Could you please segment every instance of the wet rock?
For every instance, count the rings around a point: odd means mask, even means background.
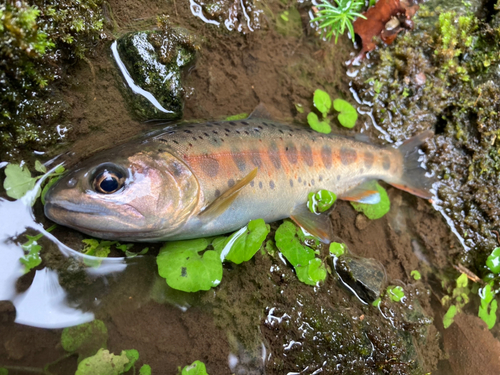
[[[371,302],[380,297],[381,292],[385,282],[386,276],[382,265],[372,259],[362,258],[357,258],[349,255],[345,255],[338,258],[335,265],[336,270],[343,282],[353,289],[357,296],[367,302]]]
[[[16,315],[16,311],[14,305],[9,301],[0,301],[0,323],[13,323],[15,320]]]
[[[126,82],[127,87],[126,96],[133,114],[141,120],[156,119],[177,119],[182,117],[183,109],[183,98],[184,90],[181,83],[181,76],[184,69],[194,60],[196,48],[191,37],[186,31],[172,28],[168,23],[167,18],[163,17],[159,21],[160,31],[144,31],[129,33],[120,38],[112,47],[115,60]]]
[[[358,214],[356,218],[355,224],[356,226],[359,230],[362,230],[368,227],[371,222],[371,220],[366,217],[366,216],[362,214]]]

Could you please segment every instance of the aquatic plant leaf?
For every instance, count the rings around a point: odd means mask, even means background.
[[[346,253],[347,249],[346,250],[346,245],[343,243],[332,242],[329,247],[329,251],[335,256],[338,257]]]
[[[466,274],[464,273],[463,273],[457,278],[456,282],[457,288],[466,288],[468,284],[468,279]]]
[[[379,306],[381,303],[381,298],[378,298],[372,302],[372,305],[376,307],[380,307]]]
[[[413,280],[417,280],[417,281],[421,279],[421,275],[419,271],[417,270],[412,270],[410,274],[411,274],[411,276],[415,279]]]
[[[384,216],[390,209],[390,202],[389,198],[385,189],[377,183],[376,186],[378,191],[380,195],[380,202],[376,204],[367,204],[355,202],[351,202],[351,206],[352,205],[356,211],[361,212],[370,219],[373,220],[378,219]]]
[[[270,231],[270,227],[265,223],[263,219],[257,219],[249,222],[244,232],[235,240],[225,258],[230,261],[237,264],[250,260],[260,248]],[[231,242],[231,241],[238,232],[236,232],[224,241],[224,246]]]
[[[140,369],[139,371],[139,375],[151,375],[152,373],[151,366],[147,364],[144,364]]]
[[[355,126],[358,116],[356,109],[348,102],[342,99],[335,99],[333,103],[334,107],[336,111],[340,112],[338,116],[339,123],[343,126],[347,128],[352,128]]]
[[[331,127],[328,122],[324,121],[320,121],[318,117],[314,112],[310,112],[307,117],[308,124],[309,124],[312,129],[316,131],[321,133],[328,134],[331,132]]]
[[[318,281],[323,281],[326,277],[326,270],[320,259],[317,260],[315,251],[310,247],[303,244],[306,241],[312,241],[315,246],[319,246],[319,241],[311,236],[305,236],[300,228],[296,227],[291,221],[286,221],[277,229],[275,236],[276,245],[281,252],[294,268],[299,280],[309,285],[316,285]]]
[[[77,353],[79,356],[79,361],[96,353],[101,348],[107,348],[108,331],[103,321],[99,320],[94,320],[94,321],[71,327],[65,328],[61,335],[61,345],[65,351],[72,353]]]
[[[96,354],[83,360],[79,364],[75,375],[117,375],[122,374],[126,371],[125,368],[130,361],[127,356],[125,351],[122,351],[119,356],[115,355],[107,350],[100,348]]]
[[[84,254],[100,258],[105,258],[109,255],[111,246],[116,244],[116,241],[112,241],[92,239],[85,239],[81,241],[85,244],[85,245],[82,251]],[[89,259],[85,258],[84,263],[88,266],[93,267],[97,267],[101,264],[102,260],[98,259]]]
[[[226,121],[231,121],[240,120],[248,118],[248,114],[246,113],[241,113],[236,115],[228,116],[226,119]]]
[[[26,235],[29,241],[22,245],[23,250],[29,252],[18,260],[25,266],[24,272],[27,273],[32,269],[36,267],[42,263],[42,259],[39,253],[43,248],[36,242],[41,239],[45,235],[41,233],[35,236]],[[57,227],[57,225],[53,225],[45,231],[50,232]]]
[[[403,288],[400,286],[390,286],[387,288],[387,292],[391,300],[395,302],[399,302],[405,297]]]
[[[133,349],[128,349],[130,350],[125,350],[121,353],[125,352],[125,354],[129,360],[129,364],[128,362],[124,367],[124,372],[129,371],[139,358],[139,353],[137,350]]]
[[[218,285],[221,281],[223,272],[221,259],[217,251],[210,250],[206,251],[201,256],[199,253],[207,248],[210,243],[209,239],[202,238],[194,240],[169,242],[162,247],[157,258],[158,272],[166,281],[169,286],[175,289],[187,292],[196,292],[202,290],[207,290]]]
[[[496,322],[497,301],[498,300],[494,299],[495,294],[492,290],[491,285],[487,284],[484,288],[480,289],[479,295],[481,299],[481,303],[479,308],[478,315],[487,325],[489,329],[493,328]]]
[[[181,375],[208,375],[205,364],[203,362],[196,360],[191,365],[185,366],[182,370]]]
[[[5,190],[7,195],[12,198],[19,199],[25,195],[28,191],[34,189],[37,179],[32,177],[30,171],[25,165],[21,166],[17,164],[8,164],[5,169],[5,173],[6,177],[3,184]]]
[[[445,329],[446,329],[452,324],[457,313],[457,308],[455,305],[451,305],[443,317],[443,325]]]
[[[486,261],[487,266],[493,273],[498,274],[500,273],[500,247],[496,247],[488,257]]]
[[[331,98],[330,98],[329,94],[322,90],[318,89],[314,91],[313,100],[315,106],[322,114],[324,118],[326,117],[331,108],[332,104]]]
[[[321,190],[316,193],[309,193],[308,198],[307,206],[311,212],[316,214],[321,213],[326,211],[336,202],[337,196],[333,192],[326,190]]]
[[[35,170],[41,173],[46,173],[47,171],[46,167],[38,160],[36,160],[35,163]]]

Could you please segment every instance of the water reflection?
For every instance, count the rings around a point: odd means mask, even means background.
[[[41,185],[46,177],[42,177],[31,191],[19,200],[11,201],[0,198],[0,300],[7,300],[12,302],[16,309],[16,323],[45,328],[60,328],[80,324],[94,319],[94,313],[83,311],[68,301],[68,293],[60,286],[58,272],[48,268],[36,271],[32,284],[26,291],[19,293],[16,287],[17,282],[25,273],[19,259],[26,254],[20,244],[20,237],[28,230],[33,230],[44,234],[57,248],[66,257],[72,257],[82,264],[85,258],[96,259],[80,253],[63,244],[51,234],[46,231],[40,223],[36,222],[33,211],[32,204],[36,199]],[[86,274],[94,276],[122,272],[128,266],[123,258],[104,259],[100,268],[89,268],[85,269]]]

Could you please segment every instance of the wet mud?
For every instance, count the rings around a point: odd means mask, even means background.
[[[385,297],[378,308],[360,301],[336,276],[332,259],[323,253],[332,271],[324,285],[312,287],[300,283],[289,264],[264,252],[243,265],[226,265],[221,285],[207,292],[187,294],[171,290],[157,274],[155,258],[160,246],[152,246],[147,256],[130,260],[124,273],[95,277],[76,271],[48,240],[40,269],[47,264],[60,271],[60,282],[73,305],[95,312],[96,318],[104,322],[109,331],[108,349],[114,353],[133,348],[140,352],[139,364],[148,363],[156,374],[176,374],[179,368],[198,360],[205,362],[209,374],[279,374],[322,371],[329,374],[447,374],[480,365],[471,358],[477,354],[472,343],[466,351],[457,351],[462,341],[478,337],[477,345],[489,345],[494,348],[485,355],[495,357],[498,341],[473,317],[462,318],[453,331],[444,330],[441,323],[444,312],[440,304],[440,286],[435,273],[450,269],[453,260],[464,250],[440,213],[425,201],[386,185],[391,202],[391,211],[381,219],[370,221],[345,202],[338,202],[330,215],[336,234],[354,256],[371,259],[386,270],[386,285],[403,285],[407,298],[404,303],[393,303]],[[302,29],[290,36],[283,36],[275,29],[277,15],[292,5],[274,1],[262,6],[257,31],[236,32],[205,23],[193,16],[186,1],[112,1],[107,2],[105,14],[109,39],[127,32],[155,28],[157,14],[168,14],[171,21],[198,36],[200,45],[194,66],[183,75],[185,94],[184,120],[222,119],[230,115],[251,112],[261,101],[279,121],[305,123],[305,115],[297,112],[295,103],[309,108],[314,89],[323,88],[333,97],[351,98],[344,63],[352,57],[350,41],[343,37],[336,46],[320,41],[309,26],[306,11],[298,6]],[[74,164],[99,150],[112,147],[160,125],[135,121],[121,92],[124,84],[112,59],[109,40],[99,43],[89,61],[67,67],[68,78],[55,87],[69,105],[69,130],[61,143],[46,154],[47,158],[65,152],[60,158]],[[31,374],[21,367],[41,368],[53,362],[49,369],[51,374],[70,374],[76,370],[77,356],[67,356],[60,343],[61,330],[36,328],[14,324],[14,307],[8,302],[0,302],[0,365],[10,366],[9,374]],[[73,249],[81,249],[84,235],[59,226],[53,234]],[[376,142],[384,143],[368,117],[363,116],[361,129]],[[19,291],[27,288],[33,279],[32,273],[22,277],[17,286]],[[410,274],[418,269],[424,278],[416,282]],[[40,207],[35,207],[36,217],[46,225]],[[337,132],[353,134],[339,128]]]

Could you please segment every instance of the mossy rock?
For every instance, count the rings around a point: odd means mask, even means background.
[[[165,22],[159,23],[162,27],[160,31],[143,31],[126,34],[117,41],[118,59],[115,53],[115,58],[125,77],[129,73],[130,79],[126,78],[128,88],[125,93],[126,98],[129,102],[133,115],[141,120],[160,119],[166,119],[171,120],[181,118],[183,113],[183,97],[184,91],[181,80],[182,72],[194,60],[196,48],[190,36],[185,31],[171,27]],[[133,84],[129,83],[131,78]]]

